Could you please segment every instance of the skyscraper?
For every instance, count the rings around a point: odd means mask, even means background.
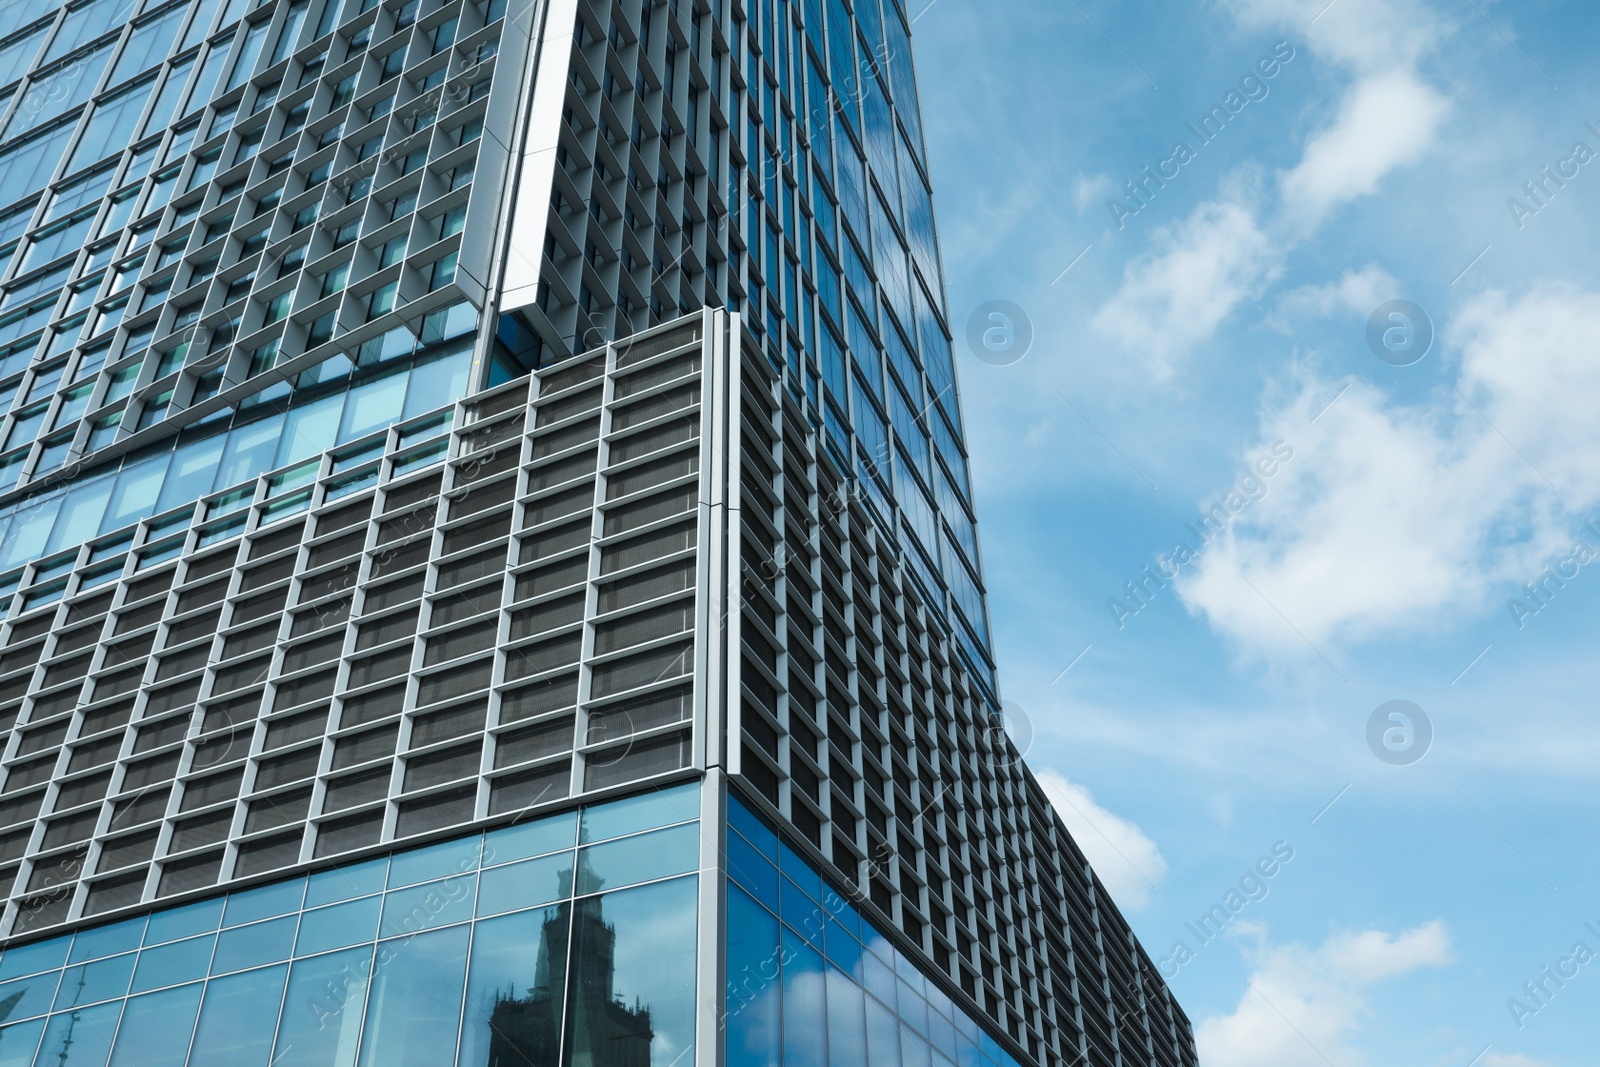
[[[0,1064],[575,1064],[1194,1064],[1189,1024],[1004,735],[907,30],[900,0],[290,0],[92,0],[67,7],[13,0],[0,17],[0,360],[0,887]]]

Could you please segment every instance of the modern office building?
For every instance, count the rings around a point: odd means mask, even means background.
[[[0,435],[0,1067],[682,1065],[1194,1065],[1190,1025],[1002,730],[908,33],[901,0],[88,0],[9,0],[0,9]]]

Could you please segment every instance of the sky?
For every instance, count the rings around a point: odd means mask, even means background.
[[[1005,0],[909,0],[1003,698],[1048,792],[1193,1020],[1204,1067],[1578,1067],[1593,1064],[1600,1023],[1600,734],[1594,703],[1600,680],[1600,294],[1600,66],[1591,58],[1600,12],[1582,0]]]

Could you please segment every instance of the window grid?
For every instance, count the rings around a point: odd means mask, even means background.
[[[465,232],[446,232],[442,219],[473,195],[451,177],[475,167],[491,84],[502,23],[492,7],[459,0],[429,7],[408,24],[394,4],[357,12],[341,27],[287,7],[258,10],[247,17],[271,39],[285,30],[280,61],[244,54],[238,74],[205,96],[207,55],[226,56],[231,70],[249,32],[193,26],[163,19],[176,5],[156,11],[160,35],[139,37],[145,16],[107,35],[114,58],[115,81],[62,126],[58,180],[0,184],[0,201],[24,200],[0,224],[0,246],[0,409],[12,407],[7,395],[30,396],[52,358],[78,344],[84,350],[69,381],[91,381],[89,396],[47,393],[43,410],[17,408],[0,426],[0,441],[13,443],[0,458],[0,491],[46,478],[65,458],[144,443],[181,425],[221,414],[276,381],[265,370],[302,370],[354,352],[367,340],[465,295],[480,304],[484,293],[439,265],[467,249],[488,249],[473,237],[493,229],[504,173],[483,184]],[[375,192],[391,202],[403,184],[408,210],[383,223],[409,237],[410,256],[379,278],[373,250],[396,235],[331,256],[355,263],[348,282],[323,304],[306,278],[327,274],[335,230],[316,221],[338,211],[376,223]],[[402,90],[392,113],[371,119],[362,110],[382,74],[366,56],[365,36],[404,59],[385,91]],[[123,104],[104,149],[88,150],[99,114],[129,94],[128,84],[149,91],[142,105]],[[60,432],[30,451],[25,440],[39,423]],[[187,117],[174,126],[176,95],[188,79]],[[351,76],[362,95],[353,102],[334,88]],[[29,107],[24,87],[14,94],[13,113]],[[378,149],[357,162],[357,146],[375,141]],[[210,19],[214,6],[195,2],[190,7]],[[231,5],[218,18],[238,20],[240,5]],[[0,142],[0,160],[8,159],[14,139]],[[475,250],[472,273],[487,275]],[[131,17],[134,5],[123,3],[116,17]]]

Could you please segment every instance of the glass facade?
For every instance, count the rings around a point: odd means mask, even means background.
[[[1018,1063],[909,958],[828,883],[819,872],[735,798],[729,798],[726,837],[728,951],[725,1032],[728,1067],[763,1067],[780,1064],[844,1067],[1016,1067]]]
[[[494,167],[484,190],[473,188],[503,21],[494,1],[386,8],[358,0],[301,0],[280,4],[235,0],[88,0],[65,6],[18,0],[0,16],[0,327],[0,491],[49,489],[63,469],[187,431],[201,436],[254,423],[378,368],[405,374],[420,348],[476,329],[485,267],[461,247],[484,216],[491,227],[505,175]],[[430,378],[428,408],[465,394],[464,376],[445,387]]]
[[[249,889],[105,926],[6,949],[0,957],[0,1063],[7,1067],[106,1067],[107,1062],[152,1067],[438,1067],[443,1064],[508,1067],[513,1064],[662,1065],[694,1062],[700,789],[691,783]]]
[[[161,444],[75,472],[73,477],[0,509],[0,569],[12,568],[100,535],[112,533],[215,492],[224,497],[252,489],[256,476],[309,460],[339,444],[345,444],[393,424],[432,412],[440,399],[464,393],[471,365],[471,344],[443,347],[421,360],[317,385],[293,392],[287,410],[261,409],[254,420],[212,428],[210,433],[176,435]],[[0,575],[0,591],[21,574]]]

